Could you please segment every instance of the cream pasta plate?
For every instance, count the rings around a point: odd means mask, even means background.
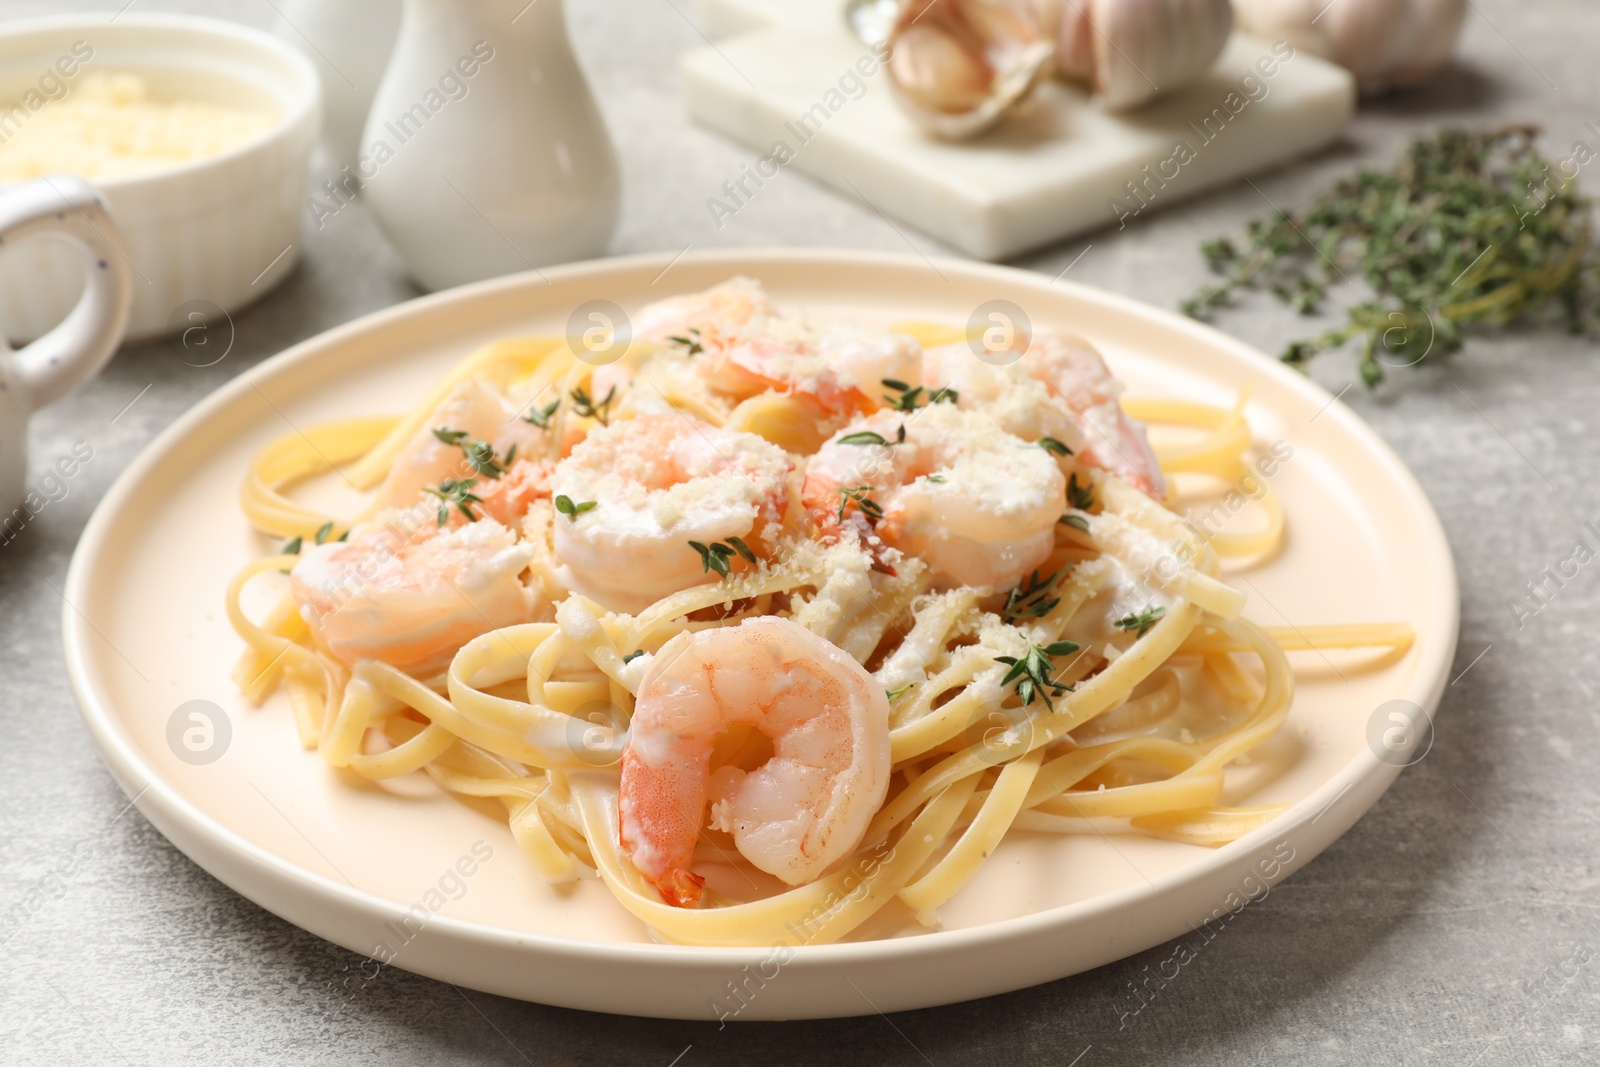
[[[65,661],[87,724],[117,780],[154,825],[207,872],[283,918],[375,961],[491,993],[594,1011],[689,1019],[797,1019],[923,1008],[1013,990],[1106,964],[1228,915],[1310,861],[1355,822],[1426,747],[1457,639],[1458,595],[1450,549],[1423,491],[1374,433],[1316,384],[1216,330],[1127,299],[997,266],[845,252],[779,250],[623,258],[498,279],[416,300],[312,338],[241,376],[172,425],[122,476],[94,515],[71,565],[64,612]],[[832,374],[814,365],[808,385],[725,403],[705,393],[696,433],[770,458],[750,479],[808,460],[805,510],[824,528],[786,560],[760,559],[767,530],[708,544],[678,592],[645,594],[643,566],[592,574],[596,600],[572,592],[544,622],[509,625],[457,654],[447,690],[366,658],[340,669],[338,635],[299,623],[279,572],[360,549],[370,527],[304,526],[311,515],[356,516],[369,504],[376,457],[408,431],[438,455],[466,455],[477,476],[438,484],[423,525],[435,545],[497,538],[537,585],[542,548],[599,528],[613,500],[576,493],[567,462],[674,420],[643,388],[673,381],[613,357],[637,347],[693,376],[728,354],[702,319],[665,317],[658,302],[744,278],[717,292],[772,301],[790,338],[843,337],[840,360],[874,350],[925,362],[944,352],[964,394],[882,376],[835,425],[794,420],[795,394]],[[745,784],[781,761],[741,740],[712,779],[734,772],[694,858],[659,870],[640,848],[639,796],[623,797],[619,846],[616,745],[632,735],[583,722],[575,702],[609,689],[639,732],[672,648],[732,647],[762,627],[818,657],[887,732],[861,821],[801,877],[751,856],[737,813]],[[1053,572],[952,586],[910,548],[889,492],[941,493],[996,472],[1051,488],[1039,545]],[[1121,405],[1151,436],[1102,403],[1123,446],[1161,461],[1130,474],[1090,439],[982,429],[975,384],[1017,332],[1099,355],[1126,387]],[[924,666],[971,683],[939,698],[927,673],[905,675],[889,637],[815,637],[822,587],[853,565],[879,611],[945,635]],[[467,358],[528,372],[521,455],[436,422]],[[940,431],[1008,453],[915,474],[874,501],[865,486],[816,482],[856,446],[875,448],[891,473]],[[1186,591],[1130,608],[1103,584],[1135,568],[1112,549],[1143,528],[1168,530],[1181,558],[1145,558],[1151,587]],[[493,520],[547,446],[557,486],[528,509],[523,541]],[[622,755],[622,790],[644,788],[651,752]],[[486,706],[534,724],[523,735],[474,723]],[[1083,630],[1083,612],[1103,597],[1102,633]],[[571,721],[570,753],[542,724]],[[607,598],[668,605],[645,608],[599,610]],[[591,766],[539,762],[557,748]]]

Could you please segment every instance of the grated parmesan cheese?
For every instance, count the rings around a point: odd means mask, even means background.
[[[154,101],[143,78],[127,73],[86,75],[70,95],[30,114],[23,104],[0,110],[12,119],[0,126],[0,181],[24,181],[55,173],[71,172],[93,181],[141,175],[226,152],[264,133],[276,119],[270,114],[198,101]]]

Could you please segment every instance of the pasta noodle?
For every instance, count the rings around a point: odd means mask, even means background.
[[[1404,652],[1410,628],[1394,624],[1266,630],[1240,617],[1245,598],[1222,580],[1222,558],[1270,556],[1285,535],[1285,513],[1263,478],[1249,494],[1262,521],[1249,532],[1215,531],[1208,537],[1117,475],[1083,465],[1073,469],[1072,492],[1087,493],[1056,526],[1032,579],[1042,592],[997,593],[937,579],[933,568],[906,557],[873,557],[866,547],[791,517],[770,531],[771,553],[747,566],[729,549],[725,574],[679,588],[633,611],[609,610],[574,588],[558,546],[581,501],[543,496],[525,511],[514,551],[537,617],[477,628],[440,669],[407,670],[378,658],[341,659],[291,592],[253,622],[242,605],[243,590],[263,574],[295,570],[305,556],[291,551],[252,561],[227,589],[228,616],[246,646],[233,678],[252,702],[285,689],[302,743],[332,765],[374,781],[423,772],[447,792],[501,802],[510,831],[541,878],[559,884],[596,871],[619,903],[664,939],[717,946],[823,943],[844,938],[895,899],[929,925],[1011,832],[1065,833],[1105,824],[1191,845],[1218,846],[1268,822],[1281,807],[1232,807],[1223,802],[1225,767],[1270,737],[1288,715],[1295,686],[1286,651],[1361,648]],[[697,907],[677,906],[637,865],[627,846],[618,774],[640,693],[642,666],[672,641],[775,615],[794,621],[862,664],[887,692],[890,784],[849,852],[814,879],[741,901],[709,887]],[[672,347],[635,343],[622,396],[600,395],[607,371],[575,358],[558,338],[503,341],[469,357],[404,416],[351,419],[288,435],[262,450],[240,490],[245,517],[265,535],[322,543],[377,522],[379,504],[360,516],[329,516],[293,499],[296,486],[337,468],[362,489],[384,484],[441,409],[476,380],[527,398],[545,434],[516,454],[549,467],[610,417],[651,418],[654,411],[683,412],[708,432],[753,434],[804,457],[835,435],[803,398],[778,388],[728,396],[662,372],[650,359]],[[1247,393],[1230,410],[1179,400],[1126,400],[1129,416],[1190,431],[1186,442],[1157,449],[1162,471],[1237,488],[1249,474],[1254,441],[1244,415]],[[757,730],[733,725],[718,742],[711,762],[750,770],[772,754]],[[435,492],[421,513],[442,528],[473,504]],[[962,334],[920,322],[896,328],[931,349]],[[1121,619],[1107,612],[1137,587],[1160,604]],[[1020,688],[1018,671],[1038,649],[1050,671],[1039,686]],[[736,845],[722,829],[703,829],[708,855],[733,856]],[[778,491],[792,502],[800,492],[793,477]]]

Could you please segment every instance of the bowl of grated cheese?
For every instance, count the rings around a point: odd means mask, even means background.
[[[311,153],[321,128],[321,87],[313,64],[287,43],[247,27],[211,19],[169,15],[124,15],[112,22],[102,15],[23,20],[0,27],[0,187],[61,174],[76,174],[96,186],[121,230],[120,252],[136,276],[128,339],[139,340],[185,329],[252,303],[289,275],[297,261]],[[0,251],[0,328],[14,342],[24,342],[45,333],[76,304],[83,276],[69,249],[43,239]]]

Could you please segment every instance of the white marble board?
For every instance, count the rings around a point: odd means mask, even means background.
[[[681,72],[689,110],[697,120],[753,147],[750,164],[707,201],[706,209],[721,225],[786,168],[801,171],[976,257],[998,260],[1099,227],[1133,225],[1141,215],[1309,152],[1339,136],[1353,113],[1356,92],[1348,73],[1313,56],[1236,33],[1207,76],[1133,113],[1104,112],[1082,90],[1055,81],[1043,87],[1030,110],[975,141],[951,145],[925,135],[902,114],[892,97],[882,65],[845,24],[842,0],[700,0],[697,18],[709,42],[682,57]]]

